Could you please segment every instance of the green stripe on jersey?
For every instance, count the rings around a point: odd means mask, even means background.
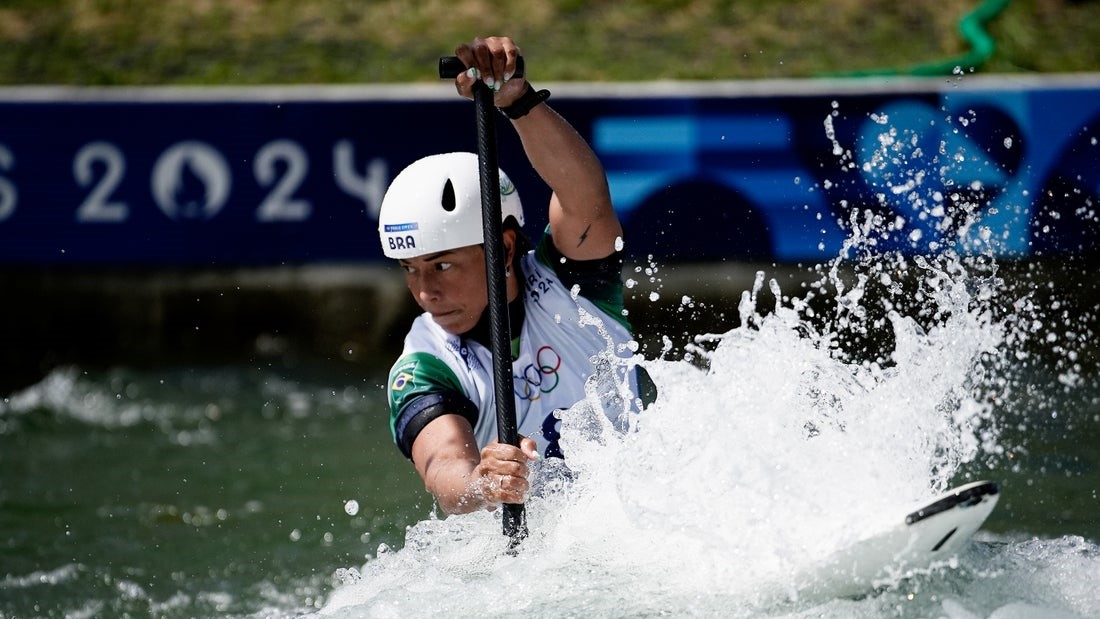
[[[444,390],[468,395],[453,371],[446,363],[433,355],[423,352],[416,352],[399,358],[390,371],[387,392],[390,409],[390,429],[396,441],[395,423],[400,413],[406,404],[415,397]]]

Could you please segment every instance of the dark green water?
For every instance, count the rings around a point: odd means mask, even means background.
[[[217,616],[250,614],[268,607],[290,615],[320,603],[335,569],[359,564],[382,543],[400,545],[406,526],[426,516],[432,507],[412,470],[390,443],[379,376],[352,378],[315,369],[280,371],[231,366],[148,371],[120,370],[89,374],[74,369],[55,372],[40,384],[7,400],[0,428],[0,617],[122,616]],[[344,502],[353,498],[360,506],[355,516],[347,514]]]

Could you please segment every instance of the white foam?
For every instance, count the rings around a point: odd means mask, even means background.
[[[405,549],[380,555],[361,568],[361,577],[336,589],[321,614],[372,617],[419,615],[480,616],[487,610],[508,616],[643,616],[671,609],[676,616],[774,616],[879,617],[890,613],[887,604],[913,606],[917,616],[1014,618],[1030,612],[1039,617],[1099,616],[1100,609],[1087,592],[1100,585],[1100,550],[1090,542],[1014,543],[995,556],[975,550],[922,577],[933,587],[942,579],[958,578],[964,596],[907,594],[900,574],[889,594],[864,600],[811,600],[791,577],[847,545],[897,524],[913,504],[933,497],[954,484],[963,465],[1004,456],[991,394],[1004,395],[1014,387],[1008,377],[1022,344],[1035,341],[1034,308],[1018,303],[1005,315],[1002,284],[981,262],[976,268],[950,253],[909,259],[866,252],[885,220],[869,213],[852,213],[853,234],[841,259],[821,269],[822,279],[800,298],[786,295],[762,272],[738,302],[739,326],[725,333],[699,336],[685,360],[641,360],[659,387],[659,398],[623,433],[606,420],[597,393],[563,414],[561,441],[572,475],[562,475],[560,462],[547,461],[532,475],[536,493],[526,505],[531,534],[515,555],[509,554],[498,516],[487,513],[420,522],[409,529]],[[757,306],[765,285],[777,301],[767,312]],[[1042,555],[1027,568],[1014,553]],[[1018,605],[1007,592],[1026,591]]]
[[[758,609],[798,598],[799,584],[788,577],[847,544],[898,522],[909,505],[945,489],[962,464],[973,460],[997,434],[977,435],[989,422],[989,407],[972,396],[980,360],[998,354],[1004,327],[973,299],[957,264],[922,261],[927,300],[944,318],[930,322],[893,311],[887,316],[896,345],[888,359],[856,362],[836,350],[837,330],[864,328],[859,308],[867,276],[846,285],[835,272],[830,283],[848,301],[823,331],[804,315],[805,304],[797,300],[762,315],[755,306],[764,277],[740,301],[741,325],[729,332],[699,339],[707,347],[704,362],[644,361],[661,395],[628,432],[618,432],[591,400],[564,413],[560,440],[574,478],[563,482],[548,461],[535,480],[545,491],[527,503],[531,534],[515,557],[508,554],[498,518],[488,513],[418,523],[409,530],[405,547],[363,565],[362,578],[337,590],[324,612],[362,616],[441,613],[456,617],[455,598],[472,608],[496,608],[519,601],[539,617],[543,608],[613,610],[690,605],[694,599],[711,611],[716,600],[736,600],[737,608]],[[628,591],[646,591],[642,601]],[[773,296],[783,298],[772,281]]]

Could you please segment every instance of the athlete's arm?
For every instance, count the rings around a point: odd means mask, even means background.
[[[545,103],[540,103],[525,116],[512,121],[531,164],[553,191],[549,206],[549,223],[554,244],[564,257],[574,260],[593,260],[607,257],[616,250],[616,240],[622,236],[622,229],[612,205],[604,169],[592,149],[570,124]],[[477,68],[484,83],[500,86],[495,95],[495,105],[506,108],[524,93],[528,86],[524,78],[503,79],[513,73],[520,49],[508,37],[493,37],[486,39],[476,39],[471,45],[463,45],[456,49],[456,54],[469,67]],[[470,97],[475,78],[463,73],[456,80],[457,89],[465,96]]]
[[[602,165],[582,137],[559,115],[544,102],[535,107],[525,116],[513,121],[531,163],[553,191],[549,206],[549,225],[554,244],[564,257],[573,260],[591,260],[605,258],[616,251],[616,242],[622,235],[622,228],[611,203],[608,186]]]
[[[522,503],[529,489],[527,461],[537,459],[535,442],[528,438],[521,439],[521,448],[494,442],[478,452],[474,435],[469,422],[461,415],[447,414],[433,420],[420,431],[412,446],[412,457],[414,465],[424,482],[426,488],[436,499],[443,511],[449,514],[468,513],[482,508],[493,509],[501,503]]]

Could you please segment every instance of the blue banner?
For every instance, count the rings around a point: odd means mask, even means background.
[[[905,88],[845,82],[771,91],[758,83],[685,86],[672,95],[657,86],[629,86],[629,97],[615,88],[556,87],[551,102],[591,143],[605,165],[631,257],[667,261],[760,260],[789,263],[831,259],[869,216],[891,224],[891,233],[862,241],[876,249],[921,252],[950,248],[1017,258],[1098,252],[1100,233],[1096,210],[1100,202],[1100,83],[1050,82],[1016,84],[977,80],[907,82]],[[402,167],[427,154],[475,148],[473,104],[443,96],[451,86],[440,84],[441,96],[397,96],[401,89],[312,89],[232,91],[104,91],[0,91],[0,264],[220,267],[381,261],[376,227],[379,204],[389,182]],[[528,214],[528,232],[537,235],[544,225],[548,191],[523,157],[520,144],[501,118],[501,163],[519,189]]]

